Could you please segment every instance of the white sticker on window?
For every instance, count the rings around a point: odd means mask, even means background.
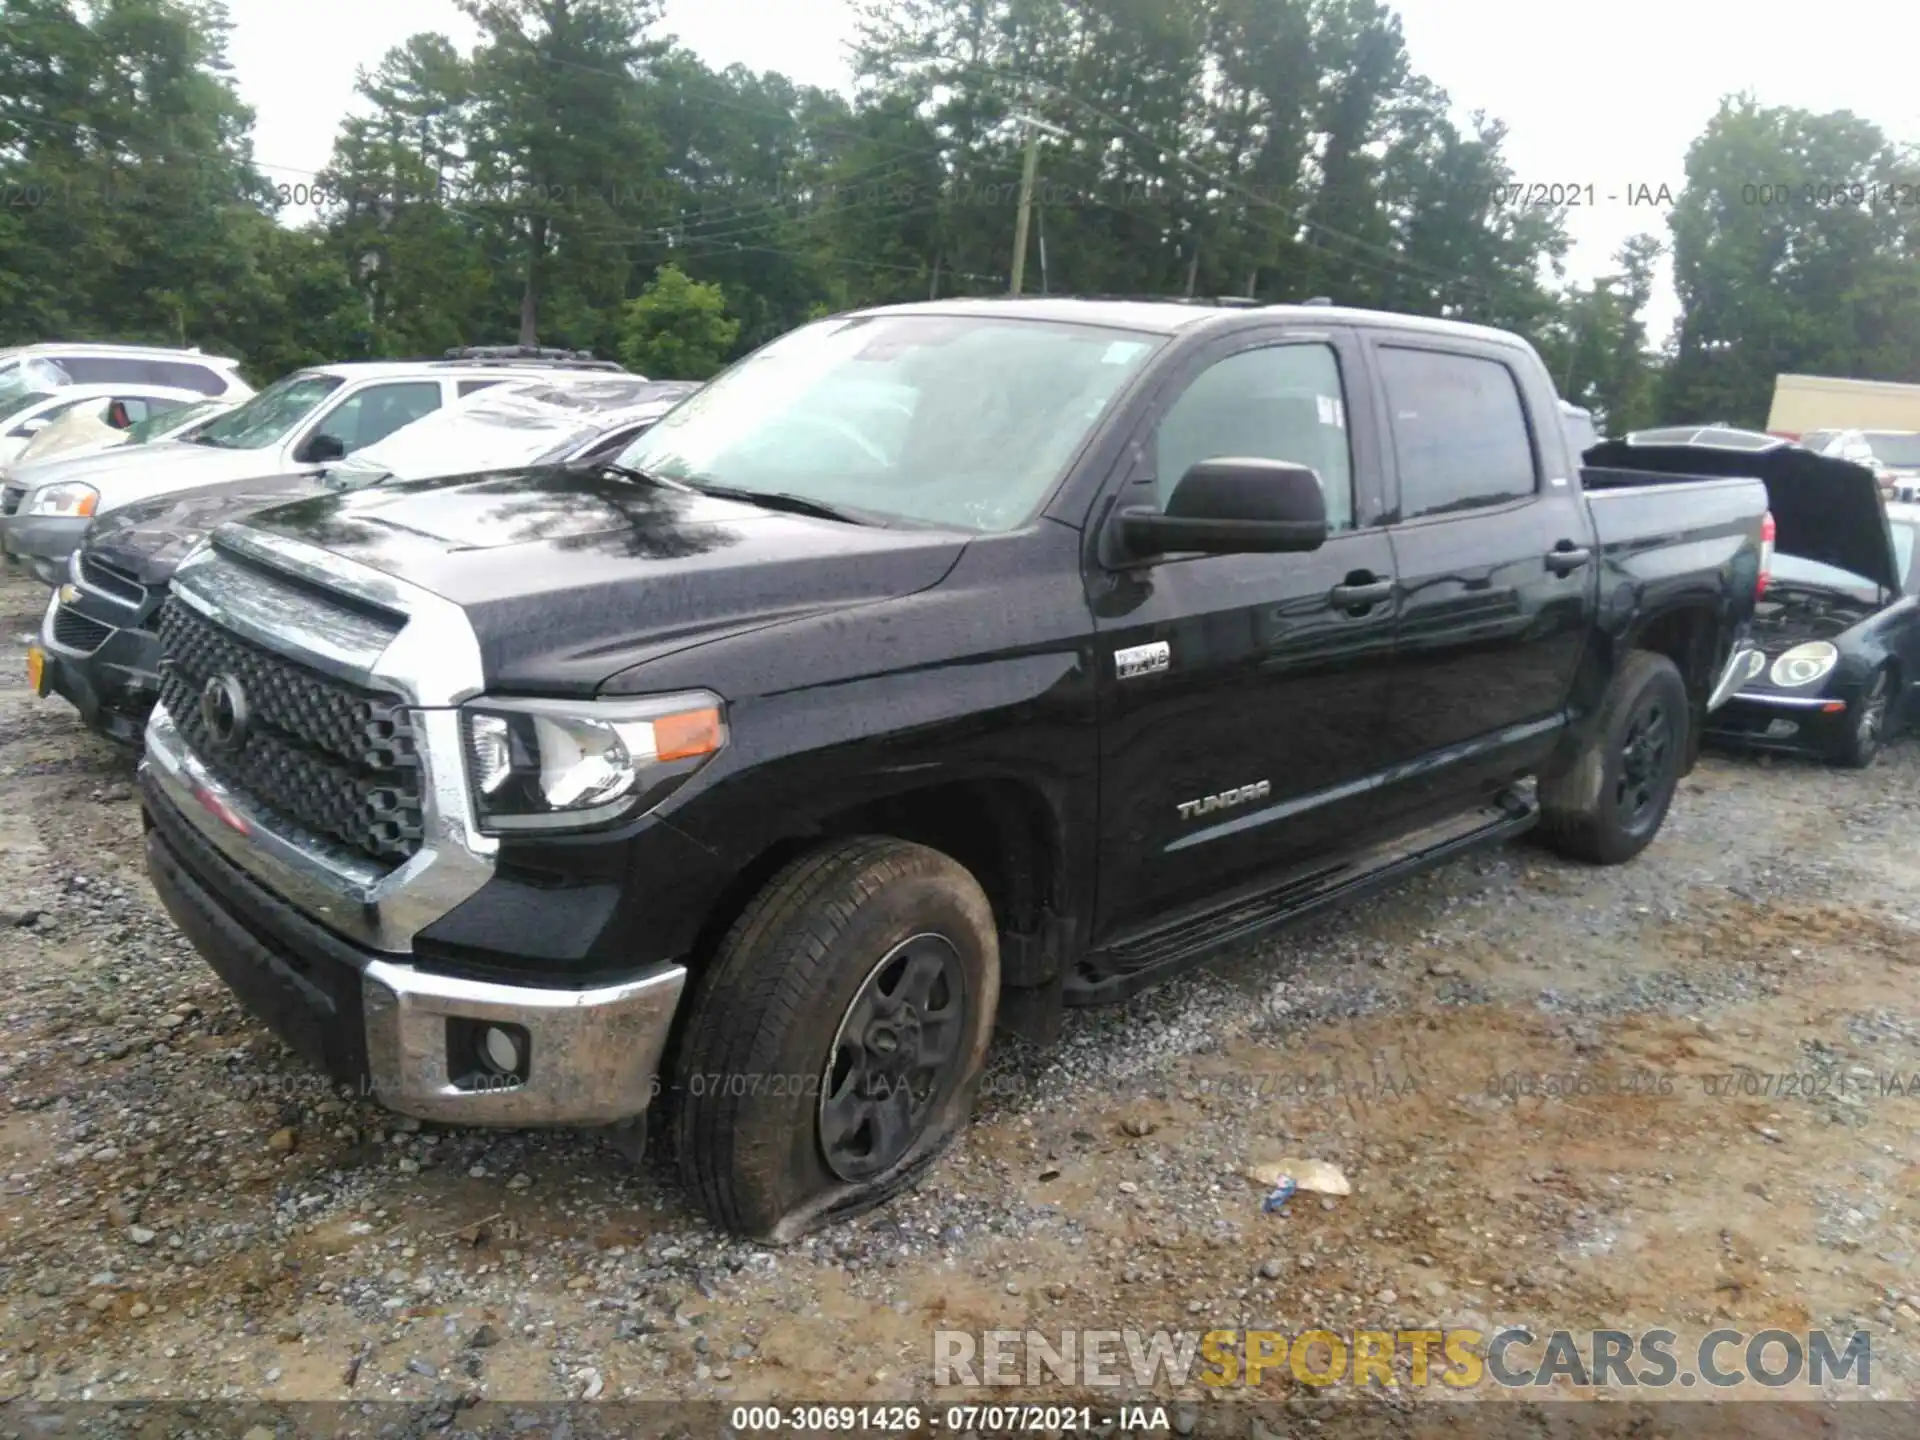
[[[1344,430],[1344,404],[1340,398],[1326,395],[1316,395],[1316,401],[1319,421],[1321,425]]]
[[[1146,348],[1145,342],[1113,341],[1107,348],[1102,357],[1102,364],[1117,365],[1129,363]]]

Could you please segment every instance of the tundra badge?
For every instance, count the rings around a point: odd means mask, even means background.
[[[1268,796],[1271,792],[1270,782],[1263,780],[1218,794],[1206,796],[1198,800],[1178,803],[1177,809],[1181,817],[1189,820],[1221,810],[1232,808]]]
[[[1170,644],[1163,641],[1115,651],[1116,676],[1122,680],[1166,671],[1170,664]]]

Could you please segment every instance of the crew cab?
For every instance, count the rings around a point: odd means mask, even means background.
[[[158,626],[166,658],[141,774],[150,876],[171,914],[229,986],[308,1059],[418,1118],[464,1124],[605,1126],[630,1150],[657,1114],[695,1199],[720,1226],[779,1242],[907,1186],[963,1126],[995,1026],[1044,1042],[1068,1005],[1117,1000],[1266,928],[1534,825],[1564,855],[1627,862],[1657,835],[1710,708],[1746,666],[1741,637],[1762,581],[1766,493],[1759,481],[1609,470],[1586,495],[1547,371],[1526,342],[1490,328],[1319,306],[1255,308],[1035,298],[944,302],[855,312],[812,323],[747,357],[663,419],[605,470],[546,469],[387,484],[261,511],[222,526],[180,564]]]

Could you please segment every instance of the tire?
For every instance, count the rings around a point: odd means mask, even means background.
[[[1892,719],[1893,697],[1893,676],[1884,666],[1874,674],[1852,713],[1852,722],[1847,739],[1830,757],[1832,763],[1847,768],[1864,770],[1872,766],[1882,750]]]
[[[1558,854],[1596,864],[1615,865],[1633,859],[1651,842],[1665,820],[1690,741],[1691,705],[1681,673],[1667,657],[1640,650],[1629,652],[1606,693],[1585,746],[1567,770],[1541,780],[1541,839]]]
[[[692,1197],[716,1226],[757,1239],[784,1244],[827,1220],[872,1208],[915,1181],[967,1122],[992,1032],[1000,985],[997,930],[987,898],[971,874],[949,857],[923,846],[882,836],[836,841],[790,862],[754,897],[722,942],[690,1010],[675,1072],[674,1142],[681,1174]],[[944,1056],[934,1074],[881,1072],[936,1049]],[[924,986],[918,1006],[909,992]]]

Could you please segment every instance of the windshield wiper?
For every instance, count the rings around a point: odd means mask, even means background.
[[[786,492],[769,492],[730,486],[696,483],[689,487],[702,494],[749,503],[766,509],[811,516],[861,526],[879,526],[885,523],[867,513]]]
[[[610,474],[620,478],[660,487],[688,491],[690,487],[667,476],[640,468],[612,461],[591,462],[590,469],[595,472]]]
[[[394,477],[395,472],[379,467],[350,468],[342,466],[323,470],[315,478],[330,489],[343,492],[351,492]]]

